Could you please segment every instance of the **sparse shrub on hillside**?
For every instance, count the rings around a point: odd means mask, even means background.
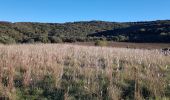
[[[119,37],[117,36],[113,36],[111,40],[114,41],[119,41]]]
[[[145,28],[142,28],[138,31],[143,32],[147,31],[146,30]]]
[[[170,32],[167,33],[163,32],[159,34],[162,36],[170,36]]]
[[[160,34],[160,35],[165,36],[168,34],[163,32],[161,33]]]
[[[119,41],[123,41],[121,42],[126,41],[129,39],[127,37],[122,35],[118,35]]]

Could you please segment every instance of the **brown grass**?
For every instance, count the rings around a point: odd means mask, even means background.
[[[152,96],[157,97],[163,97],[165,93],[165,87],[169,84],[165,75],[166,70],[170,67],[170,56],[164,56],[160,51],[156,50],[129,49],[123,48],[96,47],[60,44],[37,44],[33,45],[29,45],[0,45],[0,94],[14,98],[15,91],[16,87],[14,85],[14,79],[19,77],[23,77],[23,84],[26,88],[30,84],[36,83],[37,81],[42,80],[43,76],[49,74],[55,76],[56,87],[61,87],[61,82],[64,71],[64,68],[69,68],[71,71],[71,75],[73,76],[73,80],[78,81],[77,77],[82,76],[82,74],[85,78],[84,89],[90,93],[94,93],[97,95],[98,99],[102,99],[102,94],[99,82],[100,80],[99,75],[105,76],[109,81],[109,85],[107,90],[110,98],[116,100],[121,99],[121,95],[123,91],[121,87],[117,84],[122,84],[126,85],[125,82],[127,80],[135,80],[135,89],[134,95],[135,99],[142,99],[141,89],[143,85],[150,91]],[[6,78],[8,81],[5,86],[2,82],[3,78]],[[69,93],[68,95],[69,88],[68,86],[68,90],[65,94],[65,98],[69,98]]]

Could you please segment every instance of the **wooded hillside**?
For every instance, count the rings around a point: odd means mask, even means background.
[[[58,23],[43,23],[23,22],[16,23],[6,22],[0,22],[0,43],[8,44],[13,43],[33,43],[37,42],[44,43],[49,43],[70,42],[77,42],[75,41],[81,42],[92,41],[101,40],[116,41],[137,42],[154,42],[158,43],[161,42],[170,43],[170,20],[158,20],[160,21],[139,22],[130,22],[122,23],[114,22],[94,21],[75,22],[69,23],[62,23],[64,24]]]

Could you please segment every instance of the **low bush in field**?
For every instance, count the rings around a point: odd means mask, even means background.
[[[96,46],[107,46],[108,44],[109,43],[105,40],[97,40],[95,43]]]

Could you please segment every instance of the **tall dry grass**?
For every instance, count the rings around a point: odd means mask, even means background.
[[[149,98],[161,98],[165,97],[168,98],[167,88],[170,83],[169,79],[170,75],[170,56],[166,56],[162,54],[159,50],[148,50],[136,49],[118,48],[100,47],[67,45],[65,44],[35,44],[33,45],[30,44],[26,45],[0,45],[0,95],[8,97],[11,99],[17,99],[17,94],[18,88],[33,87],[37,87],[37,83],[43,80],[45,75],[50,75],[54,77],[55,83],[55,88],[63,89],[64,93],[64,100],[82,98],[75,96],[73,90],[78,88],[80,92],[76,95],[84,95],[83,99],[95,99],[100,100],[105,99],[116,100],[132,98],[138,100]],[[85,92],[86,95],[82,94],[82,91]]]

